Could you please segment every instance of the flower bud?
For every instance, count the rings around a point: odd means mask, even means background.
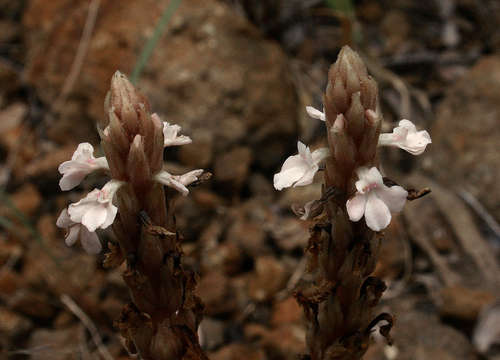
[[[356,149],[353,140],[348,136],[347,131],[347,125],[344,116],[341,114],[339,114],[333,126],[330,130],[331,143],[333,144],[334,150],[334,156],[337,166],[337,171],[347,172],[348,173],[354,165],[356,157]]]
[[[378,142],[378,138],[380,133],[381,123],[381,115],[372,110],[367,110],[365,113],[365,130],[359,146],[360,162],[366,166],[369,165],[373,165],[376,153]]]
[[[109,139],[117,150],[123,155],[128,154],[130,144],[126,133],[123,127],[115,113],[112,107],[109,112],[109,123],[108,127],[104,131],[104,133],[109,136]]]
[[[328,84],[325,96],[325,108],[327,115],[329,111],[346,114],[351,105],[351,101],[354,93],[360,92],[361,103],[365,109],[375,109],[378,93],[377,87],[375,83],[368,74],[366,67],[360,57],[351,49],[347,46],[344,46],[339,53],[337,61],[330,69],[328,76]],[[349,116],[346,121],[350,121]]]
[[[345,117],[349,119],[348,126],[348,131],[355,141],[359,141],[362,135],[365,125],[364,109],[361,103],[361,94],[359,91],[352,94],[351,100],[351,104],[347,112]]]
[[[126,131],[133,136],[139,132],[139,117],[137,111],[139,107],[139,104],[143,104],[148,112],[149,110],[149,104],[143,95],[139,93],[125,75],[124,75],[118,71],[112,76],[109,103],[108,107],[113,108],[118,118],[122,123]]]
[[[144,189],[151,180],[152,176],[149,165],[148,160],[145,153],[144,144],[142,136],[136,135],[131,145],[127,160],[127,169],[130,182],[135,189]]]

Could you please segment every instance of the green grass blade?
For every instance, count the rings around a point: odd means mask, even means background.
[[[151,38],[147,42],[144,46],[141,52],[134,68],[130,77],[130,81],[134,84],[136,84],[153,51],[155,48],[169,21],[179,6],[182,0],[171,0],[166,8],[157,24],[154,32]]]

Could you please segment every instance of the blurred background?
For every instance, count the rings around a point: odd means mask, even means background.
[[[324,142],[324,124],[305,115],[306,104],[320,108],[327,72],[342,45],[348,44],[360,53],[379,85],[386,133],[404,117],[430,132],[433,142],[419,158],[395,149],[384,149],[381,154],[384,171],[404,187],[431,187],[432,194],[408,204],[387,230],[376,272],[389,285],[379,309],[396,315],[392,348],[376,338],[365,359],[500,359],[500,322],[499,283],[500,210],[499,167],[500,119],[500,0],[181,0],[151,0],[0,0],[0,359],[129,359],[112,324],[129,298],[118,269],[103,269],[101,256],[89,256],[78,246],[67,248],[54,220],[66,205],[105,181],[103,177],[92,175],[74,192],[61,193],[57,165],[70,158],[78,143],[88,140],[98,148],[97,122],[104,120],[103,101],[112,75],[117,69],[133,76],[162,119],[180,125],[194,143],[166,151],[165,160],[179,172],[199,167],[213,172],[213,179],[177,201],[178,228],[184,235],[185,262],[201,274],[198,291],[207,309],[200,331],[201,342],[213,360],[246,359],[294,359],[305,350],[305,330],[301,310],[291,295],[304,271],[303,250],[308,240],[308,223],[297,219],[289,205],[319,198],[321,179],[311,186],[276,192],[271,179],[286,157],[295,153],[298,139],[315,148]],[[148,50],[146,43],[155,36],[160,40]],[[101,239],[112,239],[112,233],[102,232]]]

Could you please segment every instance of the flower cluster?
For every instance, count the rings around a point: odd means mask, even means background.
[[[89,253],[97,254],[103,249],[95,230],[108,228],[114,221],[118,211],[117,207],[112,203],[116,192],[127,182],[111,179],[100,189],[95,189],[91,191],[80,201],[71,204],[61,212],[56,224],[59,228],[65,228],[67,232],[65,239],[67,245],[71,247],[79,238],[84,249]],[[87,175],[97,170],[109,171],[109,166],[106,157],[94,158],[94,147],[88,143],[80,143],[71,159],[62,163],[58,168],[59,172],[63,175],[59,183],[61,190],[65,191],[73,189],[80,184]],[[187,186],[196,181],[204,170],[198,169],[182,175],[173,175],[164,170],[159,171],[153,178],[157,182],[175,189],[185,196],[189,193]],[[163,139],[164,147],[188,144],[193,141],[187,136],[178,134],[182,128],[177,125],[172,125],[167,122],[163,122]],[[158,115],[152,113],[151,117],[159,121]],[[104,130],[104,134],[109,134],[109,126]]]
[[[355,183],[356,191],[353,197],[347,200],[346,207],[350,220],[356,222],[364,216],[367,226],[374,231],[381,231],[389,225],[391,218],[391,214],[401,211],[406,201],[408,192],[400,186],[393,186],[389,187],[384,184],[382,176],[376,167],[360,167],[356,171],[359,180]],[[317,149],[311,153],[308,147],[299,141],[298,146],[298,155],[290,156],[284,163],[279,173],[274,175],[274,187],[278,190],[289,187],[301,186],[311,184],[315,174],[319,169],[319,163],[330,155],[327,148]],[[378,141],[378,146],[389,146],[398,147],[414,155],[419,155],[423,153],[426,147],[431,141],[430,135],[424,130],[418,131],[411,121],[404,119],[399,122],[399,126],[395,127],[392,133],[380,134]],[[305,108],[310,117],[323,121],[327,120],[324,112],[309,106]],[[307,220],[312,201],[304,206],[305,211],[301,218]],[[337,125],[337,121],[334,122],[333,131]]]

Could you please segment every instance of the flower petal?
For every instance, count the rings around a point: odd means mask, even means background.
[[[115,206],[111,204],[110,206],[106,207],[106,220],[101,224],[100,228],[103,229],[104,229],[110,226],[114,221],[115,220],[118,208]]]
[[[319,148],[313,151],[312,154],[313,163],[317,164],[330,155],[330,152],[328,148],[324,147],[323,148]]]
[[[80,184],[88,173],[86,172],[77,171],[73,171],[63,175],[59,182],[59,185],[62,191],[67,191],[72,189]]]
[[[365,211],[364,215],[367,226],[374,231],[380,231],[385,228],[389,225],[391,219],[391,215],[389,209],[383,201],[379,198],[378,198],[374,192],[370,192],[367,196]]]
[[[375,190],[376,195],[387,205],[391,212],[400,212],[403,208],[406,202],[407,197],[408,193],[405,189],[400,186],[396,186],[388,187],[384,185],[383,187],[380,187]]]
[[[416,132],[417,130],[415,125],[410,121],[406,119],[402,119],[399,123],[398,125],[399,125],[398,127],[404,128],[408,130],[408,132]]]
[[[306,106],[306,110],[308,114],[311,118],[317,119],[323,121],[325,121],[326,118],[325,113],[311,106]]]
[[[302,176],[302,177],[293,184],[293,187],[299,186],[303,186],[308,185],[312,183],[315,175],[318,170],[319,169],[317,165],[313,165],[311,168],[307,169],[307,170]]]
[[[174,176],[174,179],[178,181],[182,184],[186,186],[198,180],[199,176],[205,171],[202,169],[197,169],[189,172],[185,174],[177,176]]]
[[[273,181],[275,189],[280,191],[284,188],[291,187],[295,183],[302,178],[305,172],[302,167],[296,167],[283,171],[282,171],[274,175]]]
[[[346,206],[349,217],[350,220],[355,222],[360,220],[363,216],[364,215],[367,198],[366,194],[357,193],[355,196],[347,201]]]
[[[60,214],[56,222],[56,226],[60,228],[67,228],[75,224],[70,218],[68,212],[67,208],[65,208]]]
[[[70,227],[69,228],[67,233],[65,237],[65,242],[67,246],[71,246],[75,244],[79,237],[81,225],[77,224]]]
[[[164,145],[164,147],[170,146],[183,145],[191,143],[192,141],[188,136],[182,135],[177,134],[181,131],[181,127],[179,125],[173,124],[172,125],[167,122],[163,122]]]
[[[68,207],[68,213],[72,221],[76,223],[81,223],[83,217],[88,211],[92,211],[92,209],[96,206],[98,194],[99,194],[99,190],[95,189],[88,193],[87,196],[76,203],[70,204]]]
[[[93,154],[94,150],[93,146],[90,143],[86,142],[84,143],[80,143],[77,148],[73,155],[71,160],[81,162],[85,162],[90,159],[94,158]]]
[[[96,233],[94,232],[89,232],[86,228],[82,226],[80,237],[81,242],[82,246],[87,253],[92,254],[97,254],[101,252],[102,248],[101,242],[100,241]]]
[[[298,141],[297,145],[298,149],[298,154],[302,159],[308,166],[312,166],[314,163],[311,152],[309,147],[302,143],[303,142]]]
[[[181,183],[178,179],[176,179],[177,176],[172,175],[166,171],[163,170],[154,176],[155,180],[164,185],[175,189],[182,193],[182,195],[186,196],[189,192],[189,191],[185,185]]]
[[[383,179],[380,173],[376,167],[373,167],[369,169],[366,167],[361,167],[356,170],[359,180],[355,184],[357,191],[362,194],[374,187],[377,186],[383,185]]]
[[[95,206],[84,214],[81,222],[89,231],[94,232],[95,230],[106,222],[108,213],[106,207],[100,204]]]

